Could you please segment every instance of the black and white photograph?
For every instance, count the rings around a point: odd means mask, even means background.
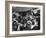
[[[34,30],[40,30],[40,9],[35,7],[14,7],[13,5],[12,10],[12,31],[20,31],[31,30],[29,31]]]
[[[5,36],[9,38],[10,37],[15,37],[28,36],[34,36],[41,35],[45,35],[45,4],[44,3],[40,3],[39,1],[39,3],[35,2],[26,2],[12,1],[6,1],[5,4],[5,13],[6,11],[5,16]]]
[[[26,4],[22,3],[23,4],[19,3],[11,3],[13,4],[9,4],[9,10],[8,8],[9,14],[8,12],[9,16],[9,27],[8,25],[9,30],[8,30],[10,35],[17,36],[18,34],[18,36],[21,35],[30,35],[43,34],[43,28],[44,27],[43,24],[44,26],[43,22],[44,24],[43,18],[44,20],[43,15],[43,11],[44,13],[43,9],[43,5],[41,3],[39,4],[40,3],[36,4],[32,3],[30,4],[26,3],[28,4],[24,3]],[[40,6],[40,4],[41,4],[41,5]],[[16,35],[14,35],[14,34],[15,34]]]

